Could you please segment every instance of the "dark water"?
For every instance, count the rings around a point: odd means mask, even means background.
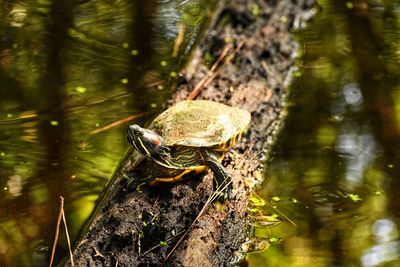
[[[288,115],[285,126],[265,171],[266,181],[258,193],[266,198],[267,204],[257,208],[265,215],[277,215],[282,222],[274,226],[255,227],[255,235],[272,242],[264,252],[249,255],[250,266],[400,266],[400,87],[400,3],[396,1],[321,1],[319,13],[306,29],[301,30],[297,33],[302,49],[301,64],[297,78],[292,86],[288,106]]]
[[[210,11],[210,1],[164,1],[160,0],[142,1],[56,1],[44,0],[40,1],[0,1],[0,187],[2,191],[0,195],[0,266],[47,266],[53,241],[60,200],[59,196],[65,197],[65,210],[71,239],[75,238],[79,230],[94,208],[95,202],[128,146],[125,138],[126,122],[99,132],[93,132],[112,123],[134,116],[129,122],[142,123],[161,109],[170,92],[170,86],[177,78],[177,72],[200,30],[206,16]],[[66,254],[67,246],[65,235],[61,233],[57,254],[58,259]]]

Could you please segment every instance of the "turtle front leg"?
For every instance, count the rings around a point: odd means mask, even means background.
[[[155,178],[150,182],[150,186],[153,186],[158,185],[164,183],[173,183],[184,180],[188,177],[204,172],[207,170],[205,166],[193,166],[188,168],[178,175],[174,176],[166,177],[159,177]]]
[[[214,175],[214,189],[217,190],[223,189],[222,197],[224,200],[229,199],[233,199],[233,195],[232,190],[233,190],[232,179],[231,175],[227,172],[223,165],[222,165],[218,159],[217,155],[214,154],[207,151],[206,150],[204,157],[205,164],[211,169]]]

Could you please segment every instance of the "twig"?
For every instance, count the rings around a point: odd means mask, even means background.
[[[90,134],[97,134],[97,133],[105,131],[109,129],[117,126],[127,122],[144,116],[148,114],[147,112],[143,112],[145,113],[141,113],[124,118],[109,124],[103,127],[97,129],[90,132]]]
[[[69,250],[71,265],[72,267],[76,266],[74,264],[73,256],[72,252],[70,239],[68,230],[67,225],[66,219],[64,211],[64,210],[62,207],[62,213],[63,221],[65,229],[67,240]],[[64,199],[61,195],[60,197],[62,205],[63,207],[64,200]]]
[[[216,75],[214,71],[218,66],[219,64],[226,55],[229,50],[230,50],[231,46],[231,44],[227,44],[221,54],[212,67],[209,71],[206,76],[204,76],[201,80],[195,87],[191,93],[187,98],[187,100],[191,100],[195,99],[202,89],[204,87],[212,80],[217,76],[219,72],[218,70]],[[211,77],[208,75],[212,74],[212,76]]]
[[[235,49],[230,55],[228,55],[227,61],[224,63],[229,62],[233,59],[234,54],[235,56],[236,54],[243,46],[245,42],[245,40],[242,40]]]
[[[214,72],[216,68],[217,68],[219,64],[227,54],[232,47],[232,46],[230,43],[224,47],[224,49],[219,57],[212,67],[211,66],[210,72]]]
[[[179,49],[184,40],[185,29],[185,25],[184,23],[180,23],[179,26],[179,30],[178,35],[175,40],[173,50],[172,56],[175,58],[178,56]]]
[[[227,45],[224,49],[221,54],[208,73],[195,87],[188,97],[187,96],[187,100],[191,100],[195,99],[202,89],[208,85],[220,72],[221,71],[221,67],[232,60],[234,55],[239,51],[244,44],[244,41],[241,41],[234,51],[228,55],[227,54],[227,53],[230,49],[230,44]],[[221,66],[217,69],[217,67],[224,57],[226,57],[227,58]]]
[[[278,209],[274,207],[268,202],[265,203],[276,211],[284,218],[289,221],[289,222],[297,228],[298,227],[296,223],[293,221],[286,215],[281,211]]]
[[[49,267],[51,267],[53,264],[56,247],[58,241],[60,225],[61,224],[61,220],[63,213],[63,199],[61,199],[60,209],[57,222],[56,228],[55,237],[53,245],[52,252],[50,260]]]
[[[195,99],[200,92],[205,82],[206,82],[208,78],[207,74],[206,76],[201,79],[201,80],[195,87],[191,93],[187,98],[187,100],[191,100]]]
[[[203,88],[208,86],[210,82],[214,80],[217,75],[219,75],[220,71],[221,73],[222,68],[220,68],[216,70],[205,82],[202,87]]]

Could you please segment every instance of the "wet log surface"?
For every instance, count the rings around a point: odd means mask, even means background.
[[[136,163],[132,152],[122,164],[90,224],[74,249],[74,263],[78,266],[225,266],[240,259],[242,245],[249,237],[249,230],[248,198],[254,186],[262,180],[263,160],[275,138],[282,120],[285,88],[294,68],[297,46],[291,30],[299,26],[310,17],[310,11],[313,1],[264,1],[234,0],[221,4],[210,28],[197,48],[189,63],[184,69],[176,91],[169,100],[170,105],[187,98],[194,87],[208,73],[209,67],[203,61],[205,54],[218,58],[229,39],[234,47],[243,42],[242,48],[237,52],[232,60],[222,66],[218,76],[204,88],[196,99],[208,99],[245,109],[251,112],[252,118],[248,131],[243,135],[242,141],[226,154],[223,164],[233,176],[234,199],[221,203],[213,202],[195,223],[179,245],[167,259],[168,254],[195,219],[212,193],[212,178],[211,174],[177,183],[150,188],[146,187],[140,192],[126,190],[126,180],[122,176],[132,170]]]

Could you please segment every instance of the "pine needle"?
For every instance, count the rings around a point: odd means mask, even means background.
[[[54,242],[53,245],[52,252],[50,260],[49,267],[51,267],[53,265],[54,257],[56,249],[56,247],[58,240],[60,227],[62,215],[63,213],[63,199],[61,199],[60,209],[57,221],[55,236]]]

